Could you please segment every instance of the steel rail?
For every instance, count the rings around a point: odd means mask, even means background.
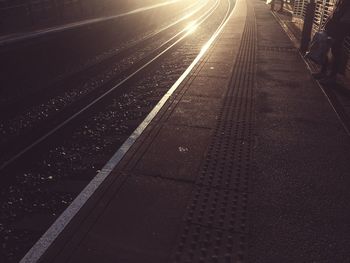
[[[174,36],[169,39],[160,45],[157,49],[161,49],[163,48],[165,49],[148,61],[111,88],[102,94],[62,122],[56,126],[29,145],[15,154],[7,160],[2,163],[0,167],[0,172],[6,168],[34,148],[71,122],[84,113],[103,99],[112,92],[118,88],[131,79],[168,52],[184,40],[187,36],[191,34],[190,28],[184,28]],[[219,0],[215,0],[215,4],[208,10],[198,18],[194,26],[198,26],[208,19],[212,15],[219,5]],[[171,42],[175,40],[172,44]],[[167,45],[171,45],[167,47]]]
[[[97,67],[102,65],[115,58],[124,54],[151,39],[163,33],[179,24],[194,15],[207,5],[209,0],[202,1],[198,0],[181,11],[186,13],[190,9],[191,11],[180,18],[174,21],[169,24],[164,26],[159,29],[147,34],[141,38],[127,44],[127,45],[116,52],[109,55],[105,57],[101,61],[97,61],[93,63],[83,67],[64,76],[64,75],[59,76],[54,82],[48,84],[49,87],[57,88],[57,85],[64,85],[60,82],[65,82],[88,70],[92,70]],[[24,98],[20,98],[6,105],[0,105],[0,111],[3,111],[3,113],[0,112],[0,116],[6,113],[6,120],[14,116],[24,110],[28,106]],[[9,112],[8,108],[15,105],[15,108]],[[197,5],[198,5],[193,11],[191,9]],[[124,59],[122,57],[118,59]],[[61,80],[57,79],[61,77]],[[22,107],[18,107],[19,104]]]

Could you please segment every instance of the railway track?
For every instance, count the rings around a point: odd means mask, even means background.
[[[112,81],[97,90],[103,90],[81,100],[63,114],[54,118],[50,125],[43,126],[40,136],[32,137],[36,140],[3,163],[1,173],[4,183],[1,188],[1,198],[0,203],[2,211],[9,211],[9,215],[2,215],[0,219],[1,242],[7,246],[5,253],[9,262],[18,260],[18,255],[23,255],[54,220],[61,211],[66,208],[105,163],[145,117],[192,62],[201,50],[203,46],[227,17],[230,10],[229,0],[211,0],[205,11],[191,23],[169,37],[136,63],[117,78],[116,82]],[[69,114],[74,108],[74,115]]]
[[[56,88],[48,90],[50,93],[58,90],[60,94],[51,95],[42,97],[36,104],[43,105],[39,108],[34,106],[34,110],[28,109],[26,103],[18,102],[10,108],[3,110],[8,116],[2,116],[2,121],[1,125],[3,128],[16,126],[13,122],[21,122],[21,113],[26,112],[26,116],[30,115],[33,121],[25,127],[19,128],[20,133],[13,136],[9,136],[3,135],[0,141],[0,147],[6,149],[0,156],[0,172],[29,149],[40,142],[50,134],[62,127],[73,119],[70,115],[74,112],[80,112],[75,116],[79,115],[89,107],[96,103],[95,97],[105,96],[111,91],[121,86],[123,83],[141,71],[139,70],[156,56],[166,49],[188,32],[188,22],[193,16],[198,14],[206,5],[207,1],[198,6],[190,6],[190,8],[196,7],[183,17],[160,29],[145,36],[141,39],[120,50],[116,53],[99,62],[88,67],[67,79],[63,83],[59,83]],[[81,89],[87,83],[84,77],[89,74],[99,77],[99,75],[107,75],[107,79],[103,80],[87,89]],[[64,97],[67,92],[74,93],[75,97],[66,103],[59,105],[55,105],[54,110],[46,111],[49,105]],[[17,112],[20,117],[10,118]],[[208,10],[199,16],[206,17]],[[38,115],[36,112],[43,113]],[[83,78],[81,82],[78,81]]]
[[[116,61],[121,60],[130,54],[137,51],[141,46],[150,45],[146,42],[152,42],[154,38],[159,37],[159,35],[169,33],[170,30],[175,30],[197,13],[206,6],[209,0],[203,1],[198,0],[186,8],[180,11],[180,18],[177,14],[175,18],[162,25],[157,29],[146,32],[140,36],[124,42],[117,44],[117,47],[114,47],[97,55],[95,59],[89,59],[81,65],[74,67],[70,70],[55,77],[51,84],[48,84],[40,93],[28,94],[25,96],[21,96],[13,101],[11,100],[7,103],[0,103],[0,116],[2,120],[9,119],[26,110],[33,105],[42,103],[65,90],[68,90],[73,87],[79,85],[79,81],[84,81],[89,74],[96,75],[98,71],[102,71],[107,66]],[[6,50],[1,52],[7,52]]]

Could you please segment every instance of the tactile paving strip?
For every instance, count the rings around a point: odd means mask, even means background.
[[[234,118],[227,118],[235,115],[225,115],[226,121],[219,121],[219,126],[214,133],[214,137],[209,147],[207,155],[201,173],[198,178],[196,183],[200,185],[204,185],[216,187],[227,188],[238,191],[248,191],[248,175],[251,170],[251,147],[253,143],[253,134],[252,121],[248,117],[246,121],[238,121]],[[230,110],[234,110],[234,108],[225,108]]]
[[[246,23],[241,45],[233,72],[230,89],[228,89],[222,109],[218,119],[217,125],[203,166],[202,172],[196,182],[199,185],[203,185],[222,188],[229,188],[236,191],[243,192],[247,192],[249,187],[249,174],[252,170],[252,149],[254,141],[253,133],[254,113],[254,100],[253,91],[255,84],[255,62],[256,44],[255,23],[254,18],[250,18]]]
[[[248,231],[247,220],[247,214],[249,187],[249,176],[253,169],[252,155],[254,139],[254,103],[255,71],[256,41],[256,27],[254,15],[248,15],[241,43],[234,67],[231,83],[226,95],[207,154],[202,166],[201,171],[196,180],[196,185],[191,197],[184,219],[182,231],[171,259],[174,262],[244,262],[245,246],[245,236]],[[253,14],[252,7],[247,8]]]
[[[200,175],[198,176],[197,183],[199,185],[214,187],[218,188],[231,189],[231,191],[248,192],[249,178],[248,176],[251,171],[251,152],[249,148],[252,144],[250,141],[240,140],[232,141],[226,144],[219,140],[220,146],[210,146],[209,150],[210,152],[207,156]]]
[[[196,224],[207,227],[225,230],[232,233],[237,232],[247,232],[247,217],[246,213],[247,203],[247,193],[239,193],[230,189],[218,189],[206,187],[196,187],[193,193],[192,201],[188,208],[185,218],[186,222]]]
[[[206,228],[194,225],[186,225],[181,236],[180,237],[174,258],[174,262],[195,263],[193,262],[204,263],[206,262],[217,263],[243,262],[245,247],[245,237],[241,234],[237,239],[237,236],[222,230]]]

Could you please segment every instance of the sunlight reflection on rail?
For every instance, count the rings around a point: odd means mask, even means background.
[[[185,31],[187,31],[187,35],[192,33],[198,28],[198,24],[194,21],[191,22],[186,26]]]
[[[201,55],[205,53],[209,48],[211,45],[211,43],[207,42],[201,49],[200,53]]]

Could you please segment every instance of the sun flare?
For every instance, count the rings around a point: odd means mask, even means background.
[[[187,25],[185,29],[188,33],[189,34],[193,33],[198,27],[198,24],[194,21],[191,22]]]

